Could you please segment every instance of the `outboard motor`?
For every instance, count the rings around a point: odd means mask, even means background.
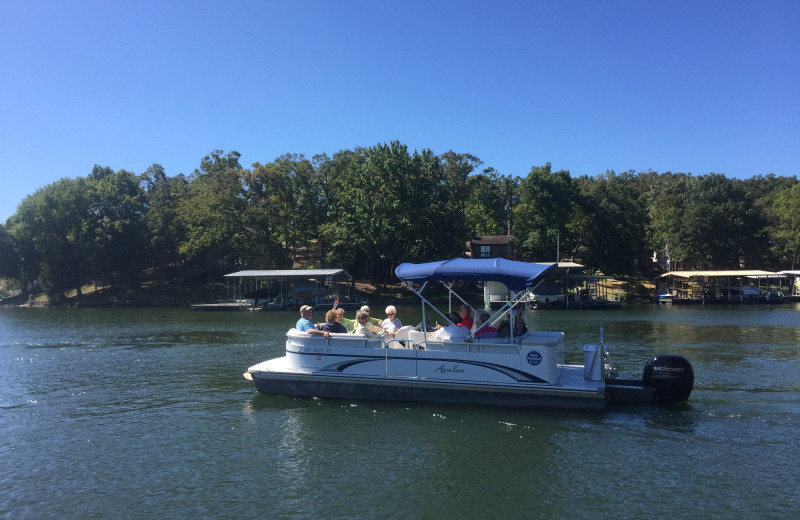
[[[661,403],[673,403],[686,401],[689,397],[693,388],[694,376],[692,365],[682,356],[674,354],[656,354],[651,356],[645,366],[643,374],[643,382],[655,389],[656,393],[655,399]]]

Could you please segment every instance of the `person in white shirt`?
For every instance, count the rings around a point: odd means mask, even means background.
[[[428,334],[428,339],[437,341],[442,340],[459,339],[463,339],[470,336],[470,331],[467,327],[456,325],[460,318],[460,316],[452,312],[448,317],[452,323],[441,327],[434,331]]]
[[[385,311],[387,318],[383,320],[380,324],[384,331],[388,334],[394,335],[402,326],[401,322],[396,316],[396,308],[391,305],[386,307]]]
[[[383,329],[376,329],[381,332],[373,332],[370,327],[369,316],[367,312],[363,311],[358,311],[356,315],[356,319],[358,323],[355,330],[353,334],[365,336],[369,338],[379,338],[383,336]]]

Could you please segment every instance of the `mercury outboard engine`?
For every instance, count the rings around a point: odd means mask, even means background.
[[[675,354],[656,354],[651,356],[645,366],[643,374],[643,382],[655,389],[656,393],[655,399],[661,403],[671,403],[687,401],[693,388],[694,376],[692,365],[682,356]]]

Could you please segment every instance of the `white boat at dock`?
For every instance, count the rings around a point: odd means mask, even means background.
[[[484,324],[497,323],[510,316],[522,316],[528,289],[536,285],[555,264],[534,264],[501,259],[457,259],[419,264],[401,264],[395,274],[421,299],[423,320],[417,327],[403,327],[395,337],[371,338],[349,334],[332,334],[327,338],[290,329],[287,333],[285,355],[251,366],[244,375],[261,393],[305,397],[355,398],[401,401],[420,401],[454,403],[474,403],[511,406],[540,406],[605,409],[611,403],[673,403],[687,400],[693,387],[693,368],[684,357],[671,354],[654,354],[646,364],[642,380],[617,378],[605,348],[602,331],[598,343],[583,346],[584,365],[565,364],[564,332],[530,331],[518,336],[499,337],[495,334],[481,334],[481,328],[452,339],[439,339],[425,328],[427,314],[456,325],[422,294],[429,282],[442,282],[453,296],[464,302],[453,290],[453,281],[499,281],[513,291],[513,297]]]

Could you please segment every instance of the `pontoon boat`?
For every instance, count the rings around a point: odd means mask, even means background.
[[[484,333],[479,329],[444,339],[427,328],[429,314],[453,326],[450,318],[422,294],[429,282],[442,282],[452,295],[463,301],[452,288],[455,281],[502,282],[513,292],[512,297],[484,325],[522,316],[528,290],[539,282],[556,265],[527,263],[501,259],[457,259],[419,264],[402,264],[396,268],[396,276],[422,300],[422,322],[416,327],[404,327],[393,337],[371,339],[351,334],[332,334],[330,338],[289,330],[287,334],[285,355],[251,366],[244,375],[261,393],[305,397],[348,398],[519,406],[542,406],[605,409],[609,404],[630,403],[673,403],[687,400],[693,387],[694,376],[691,364],[682,356],[671,354],[655,354],[646,363],[642,380],[618,378],[604,346],[602,331],[598,343],[583,346],[584,366],[564,363],[564,332],[531,331],[516,337],[511,326],[508,338]]]

